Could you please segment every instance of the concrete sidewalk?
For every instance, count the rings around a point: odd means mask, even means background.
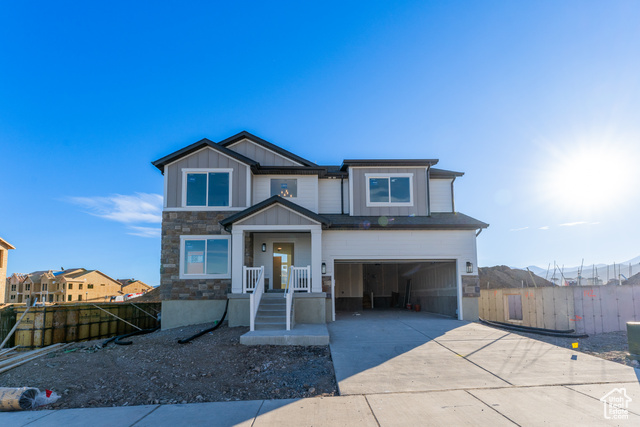
[[[371,311],[358,316],[344,315],[329,325],[332,357],[341,396],[309,399],[223,402],[191,404],[0,413],[0,426],[167,426],[196,425],[219,426],[357,426],[490,425],[618,425],[623,426],[640,425],[640,398],[639,371],[633,368],[488,327],[427,314],[402,311]],[[621,399],[628,412],[625,419],[616,419],[615,407],[600,401],[607,395]]]
[[[174,426],[191,425],[224,426],[369,426],[480,425],[503,426],[526,425],[578,425],[582,426],[609,425],[632,426],[640,423],[637,404],[626,420],[605,419],[603,403],[598,400],[613,388],[612,384],[554,386],[403,393],[373,394],[292,400],[246,401],[127,407],[0,413],[0,426],[105,426]],[[640,402],[640,388],[637,383],[618,383],[615,387],[624,387],[634,402]]]

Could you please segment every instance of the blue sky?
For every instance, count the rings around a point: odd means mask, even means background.
[[[439,167],[467,173],[456,181],[456,208],[492,225],[478,237],[479,265],[573,265],[625,261],[639,255],[640,167],[640,1],[556,1],[238,2],[23,2],[4,2],[0,19],[0,159],[4,170],[0,182],[0,236],[16,246],[9,259],[9,273],[80,266],[98,269],[116,278],[135,277],[155,286],[159,283],[161,175],[150,162],[205,137],[218,141],[244,129],[319,164],[338,164],[345,158],[440,158]]]

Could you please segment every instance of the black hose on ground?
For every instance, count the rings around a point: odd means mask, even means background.
[[[507,323],[496,321],[490,321],[490,322],[498,325],[502,325],[510,327],[518,328],[522,329],[526,331],[537,331],[568,334],[576,332],[575,329],[562,330],[558,330],[541,328],[520,325]]]
[[[146,334],[154,332],[161,328],[158,326],[150,329],[140,330],[119,336],[115,338],[114,342],[118,345],[130,345],[134,342],[130,341],[121,341],[121,339],[127,338],[132,336]]]
[[[209,332],[211,332],[218,328],[223,322],[226,316],[229,303],[229,300],[227,299],[224,312],[221,319],[218,322],[217,320],[214,326],[208,329],[202,331],[190,337],[185,339],[179,340],[178,341],[179,344],[184,344],[188,343],[192,340],[197,338]]]
[[[494,322],[481,319],[479,319],[480,323],[502,329],[511,330],[517,332],[526,332],[539,335],[559,337],[570,338],[587,338],[590,336],[586,334],[571,334],[556,332],[548,332],[536,330],[524,330],[520,328],[511,326],[513,325],[506,326],[502,324],[498,324]]]

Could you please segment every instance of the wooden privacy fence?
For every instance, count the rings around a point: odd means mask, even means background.
[[[626,331],[626,321],[640,321],[640,285],[605,285],[589,287],[582,286],[527,288],[510,288],[481,290],[479,314],[482,319],[550,329],[574,329],[579,333],[596,334],[605,332]]]
[[[132,332],[138,329],[125,322],[131,323],[141,329],[154,328],[157,324],[157,320],[149,315],[160,311],[161,303],[138,303],[134,305],[127,303],[104,303],[102,304],[79,304],[59,305],[43,307],[31,307],[29,311],[18,326],[15,333],[15,345],[24,348],[30,349],[48,346],[57,343],[63,343],[101,339]],[[19,318],[27,307],[14,307],[15,315]],[[126,321],[119,320],[114,315]]]
[[[8,333],[9,333],[15,324],[16,320],[16,314],[14,309],[10,306],[0,310],[0,343],[3,342]],[[12,337],[5,345],[5,347],[9,347],[13,346],[14,338]]]

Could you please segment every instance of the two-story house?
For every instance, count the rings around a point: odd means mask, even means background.
[[[11,285],[9,283],[9,279],[7,276],[7,272],[8,258],[9,250],[15,249],[15,247],[0,237],[0,304],[5,303],[10,303],[10,297],[9,290]]]
[[[276,315],[285,327],[282,315],[292,323],[322,323],[335,319],[335,310],[360,310],[364,307],[383,308],[420,304],[423,310],[447,315],[460,319],[477,320],[479,291],[477,271],[476,236],[487,224],[455,211],[454,182],[463,173],[435,168],[437,159],[352,159],[335,166],[320,166],[247,132],[242,132],[218,143],[203,139],[152,163],[164,174],[164,198],[161,252],[161,294],[163,301],[163,328],[218,319],[229,299],[229,325],[251,325],[258,320],[264,292],[285,292],[287,302],[285,313]]]

